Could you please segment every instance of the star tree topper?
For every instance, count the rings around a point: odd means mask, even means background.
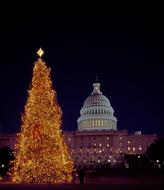
[[[37,52],[38,56],[41,58],[44,53],[44,52],[41,47]]]

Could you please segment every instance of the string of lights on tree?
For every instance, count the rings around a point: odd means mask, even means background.
[[[13,165],[12,172],[11,170],[12,181],[16,183],[67,183],[71,182],[72,178],[73,166],[73,162],[70,157],[68,149],[61,131],[61,126],[62,112],[59,105],[57,101],[57,96],[56,92],[52,88],[52,82],[50,78],[50,68],[47,67],[45,63],[41,58],[44,52],[40,48],[37,53],[39,57],[37,61],[35,62],[33,70],[33,76],[31,86],[28,92],[28,97],[24,112],[22,116],[22,121],[21,130],[17,137],[17,143],[15,147],[15,153],[14,151],[15,159]]]

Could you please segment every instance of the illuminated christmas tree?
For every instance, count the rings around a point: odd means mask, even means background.
[[[62,112],[59,105],[58,105],[56,92],[52,88],[52,83],[50,77],[50,68],[47,68],[46,64],[41,58],[44,50],[41,49],[37,52],[40,58],[35,62],[33,70],[33,74],[32,83],[30,89],[27,94],[29,94],[22,119],[21,131],[18,135],[17,143],[15,149],[15,159],[13,165],[12,174],[12,178],[13,182],[20,183],[69,183],[72,179],[73,163],[70,157],[68,152],[67,145],[65,144],[61,129],[61,122]]]

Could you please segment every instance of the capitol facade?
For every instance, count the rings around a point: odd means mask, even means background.
[[[93,84],[93,90],[90,96],[86,98],[82,107],[80,111],[80,116],[77,121],[78,130],[74,131],[65,131],[64,134],[65,139],[70,151],[71,156],[73,159],[76,166],[95,166],[103,164],[114,166],[124,163],[124,156],[128,154],[136,155],[140,155],[146,152],[147,148],[157,139],[157,135],[143,135],[140,130],[133,133],[135,134],[129,134],[127,130],[117,130],[117,119],[114,115],[114,111],[108,98],[101,93],[100,87],[100,83],[97,82]],[[16,134],[0,134],[0,147],[9,146],[13,149],[16,142]]]

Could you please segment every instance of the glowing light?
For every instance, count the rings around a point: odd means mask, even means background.
[[[40,48],[37,52],[38,56],[41,57],[42,57],[42,56],[44,53],[44,51]]]

